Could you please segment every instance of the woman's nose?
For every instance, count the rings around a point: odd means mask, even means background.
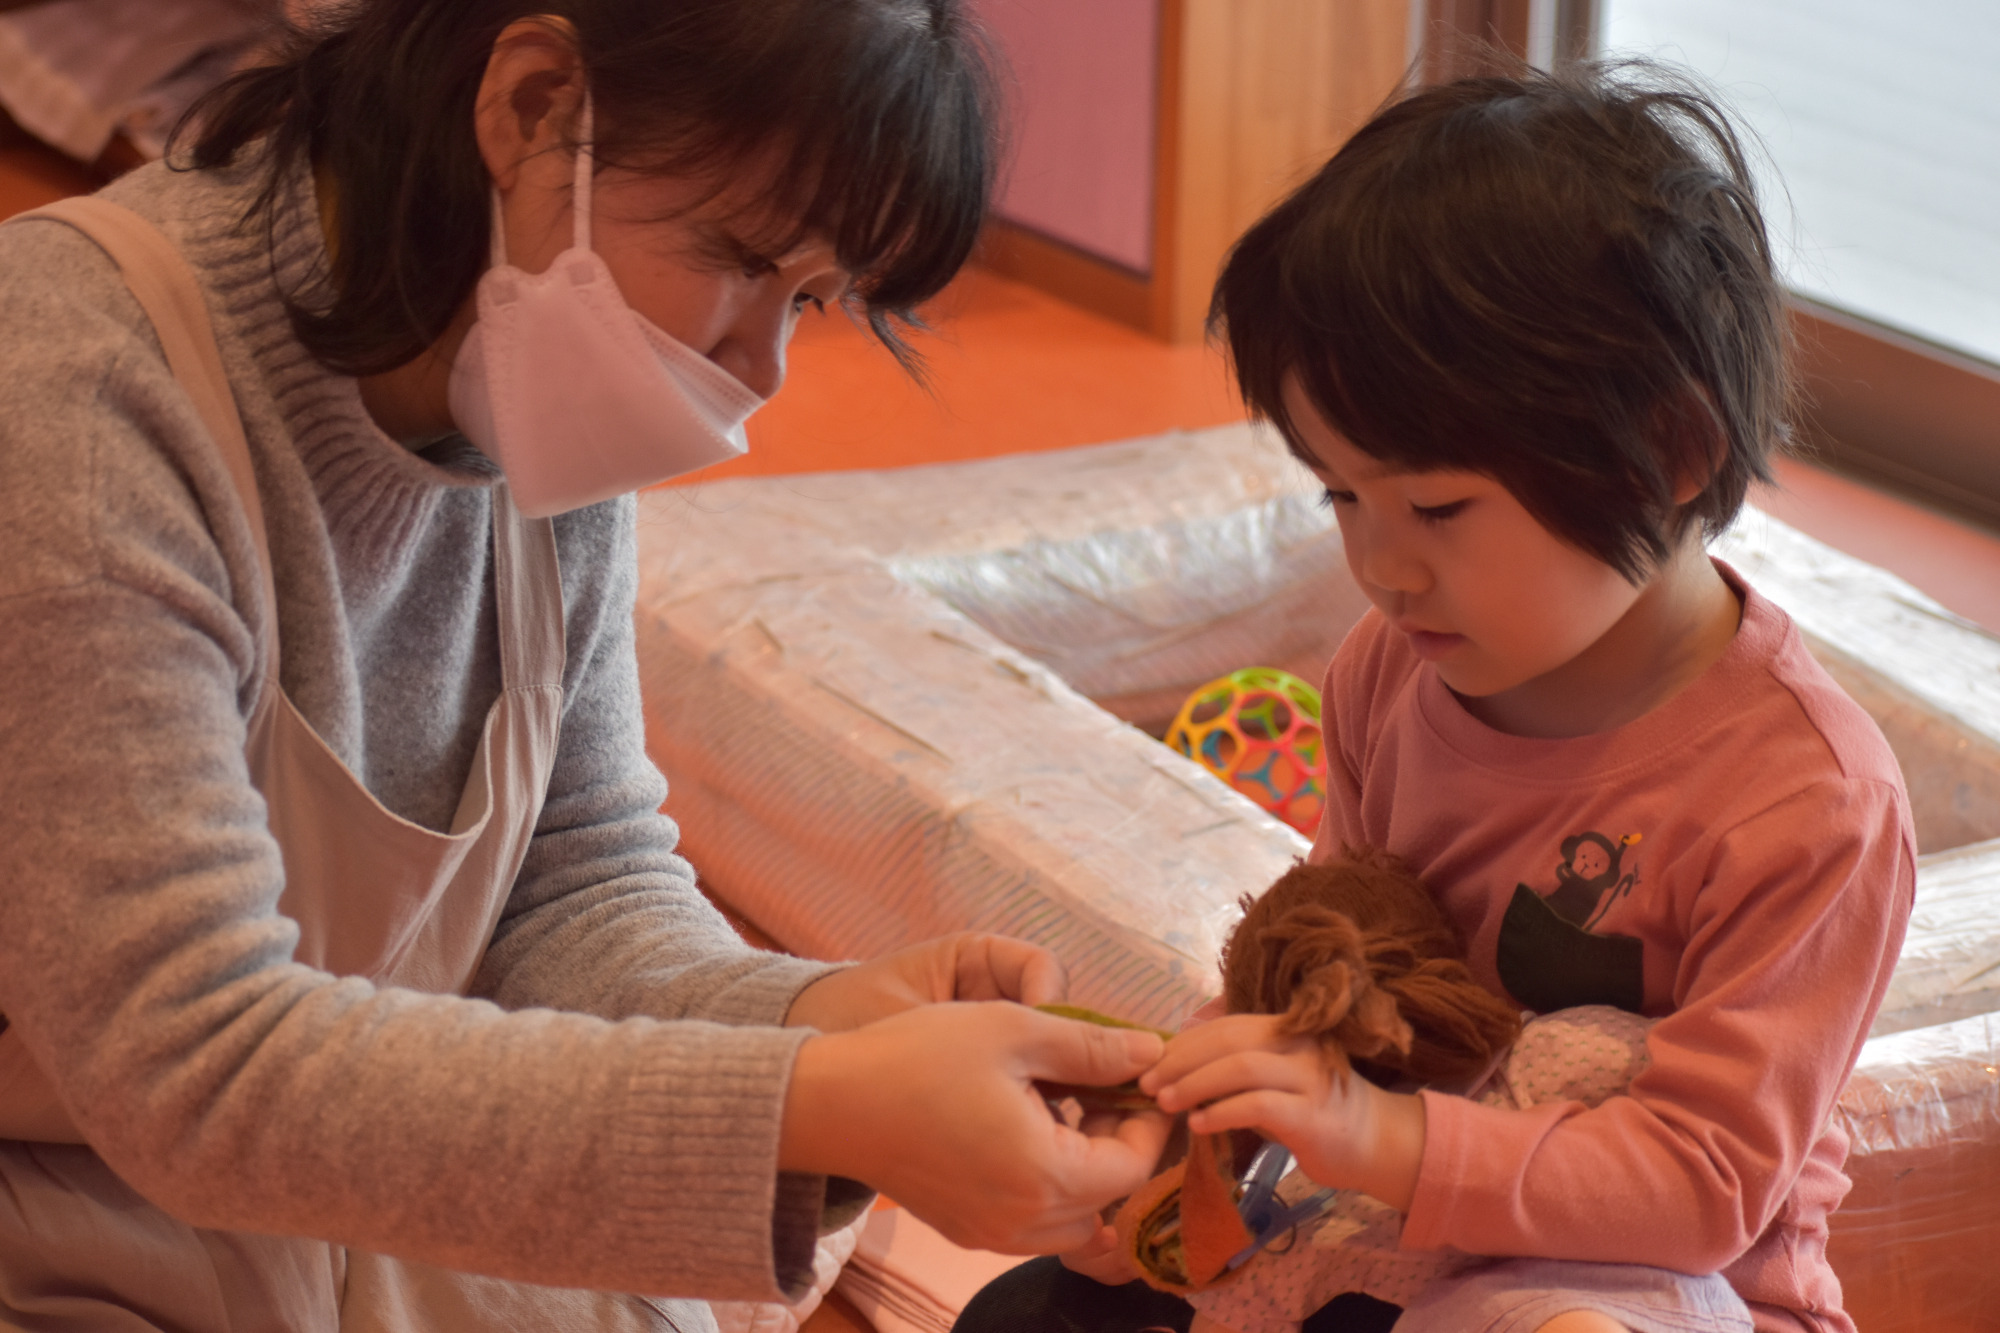
[[[710,351],[709,357],[761,398],[770,399],[782,386],[786,372],[786,347],[790,331],[788,325],[778,330],[762,330],[744,335],[731,335]]]
[[[782,386],[786,373],[787,348],[798,317],[789,301],[780,301],[765,293],[759,299],[736,310],[718,341],[710,349],[707,356],[764,400],[773,397]]]

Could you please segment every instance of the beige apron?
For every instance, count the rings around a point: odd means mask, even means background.
[[[463,993],[477,970],[538,820],[559,737],[565,645],[556,547],[550,520],[526,520],[497,487],[492,528],[503,691],[490,710],[449,832],[427,830],[386,810],[333,754],[283,693],[269,545],[247,444],[195,276],[170,241],[142,217],[105,200],[70,199],[28,215],[53,218],[85,232],[111,255],[155,327],[173,372],[192,400],[226,461],[260,554],[263,685],[249,724],[245,755],[282,853],[286,881],[279,908],[301,928],[295,959],[330,972],[436,993]],[[140,1200],[87,1147],[47,1080],[11,1030],[0,1033],[0,1141],[0,1186],[0,1329],[355,1330],[414,1333],[496,1329],[712,1329],[706,1306],[539,1288],[447,1273],[306,1240],[203,1231],[186,1226]]]

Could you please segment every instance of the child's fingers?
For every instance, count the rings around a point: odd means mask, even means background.
[[[1190,1112],[1189,1127],[1194,1133],[1209,1134],[1235,1129],[1254,1129],[1291,1147],[1303,1127],[1309,1111],[1305,1099],[1296,1093],[1257,1088],[1225,1098]]]
[[[1179,1112],[1243,1092],[1266,1089],[1308,1097],[1318,1092],[1325,1080],[1324,1066],[1316,1050],[1285,1052],[1258,1050],[1233,1052],[1194,1069],[1181,1078],[1158,1088],[1153,1094],[1162,1111]]]
[[[1297,1040],[1279,1037],[1277,1033],[1278,1020],[1273,1016],[1245,1014],[1219,1018],[1181,1032],[1168,1043],[1161,1060],[1140,1077],[1140,1087],[1149,1095],[1157,1096],[1159,1089],[1182,1079],[1193,1070],[1235,1053],[1256,1049],[1276,1049],[1284,1047]]]

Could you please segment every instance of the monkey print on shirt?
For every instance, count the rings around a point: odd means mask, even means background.
[[[1501,925],[1496,963],[1500,978],[1514,999],[1541,1014],[1588,1004],[1611,1005],[1637,1014],[1643,1003],[1642,945],[1638,938],[1596,931],[1609,909],[1640,882],[1633,850],[1642,836],[1633,832],[1617,839],[1592,830],[1563,839],[1555,887],[1545,892],[1518,883]]]

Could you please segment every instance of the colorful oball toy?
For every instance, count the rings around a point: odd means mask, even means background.
[[[1213,772],[1234,789],[1308,837],[1315,832],[1325,804],[1326,764],[1319,691],[1294,675],[1273,668],[1247,668],[1201,686],[1185,702],[1165,735],[1165,742]]]

